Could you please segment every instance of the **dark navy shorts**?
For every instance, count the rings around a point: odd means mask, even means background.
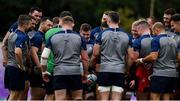
[[[81,90],[82,88],[82,76],[80,75],[56,75],[58,76],[53,76],[53,89],[56,90],[66,89],[67,90]]]
[[[49,76],[49,80],[51,80],[49,82],[45,82],[45,90],[47,95],[49,95],[54,94],[53,85],[53,75],[52,77],[53,74],[50,75],[52,76]]]
[[[7,65],[5,69],[5,73],[4,78],[5,88],[9,89],[10,90],[16,91],[20,91],[24,90],[25,86],[25,72],[20,69],[16,67]]]
[[[171,77],[156,76],[152,76],[151,78],[150,85],[150,92],[159,93],[173,93],[175,90],[177,78]]]
[[[45,87],[45,83],[42,77],[41,70],[39,69],[38,71],[38,68],[33,68],[32,72],[31,73],[30,75],[29,73],[30,83],[30,87],[37,87],[44,88]]]
[[[97,59],[96,63],[99,64],[101,63],[101,59],[100,54]]]
[[[98,76],[97,82],[99,86],[105,86],[105,87],[109,86],[113,86],[124,87],[124,74],[123,73],[119,73],[105,72],[99,72],[97,76]]]

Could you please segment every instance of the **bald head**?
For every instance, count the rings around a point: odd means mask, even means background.
[[[152,27],[153,34],[158,35],[163,32],[165,32],[165,25],[164,27],[163,23],[159,22],[156,22]]]
[[[159,22],[156,22],[152,27],[152,29],[159,28],[160,29],[164,29],[165,28],[163,24],[164,23]]]

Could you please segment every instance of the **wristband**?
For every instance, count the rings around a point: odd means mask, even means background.
[[[143,58],[141,58],[139,59],[140,63],[144,63],[143,60]]]
[[[46,75],[50,75],[52,74],[47,71],[43,72],[42,71],[42,75],[48,74]]]
[[[18,68],[22,70],[25,70],[25,67],[23,67],[18,64],[17,63]]]

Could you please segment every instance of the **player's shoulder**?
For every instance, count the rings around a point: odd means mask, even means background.
[[[49,29],[46,33],[51,33],[55,31],[60,31],[62,29],[60,28],[53,28]]]

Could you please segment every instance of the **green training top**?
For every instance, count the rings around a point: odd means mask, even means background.
[[[52,52],[51,52],[48,59],[47,67],[47,71],[51,73],[53,73],[54,65],[54,61],[55,63],[54,58],[54,56]],[[61,28],[53,28],[49,30],[45,33],[45,41],[47,44],[48,39],[53,35],[58,32],[61,31]]]

